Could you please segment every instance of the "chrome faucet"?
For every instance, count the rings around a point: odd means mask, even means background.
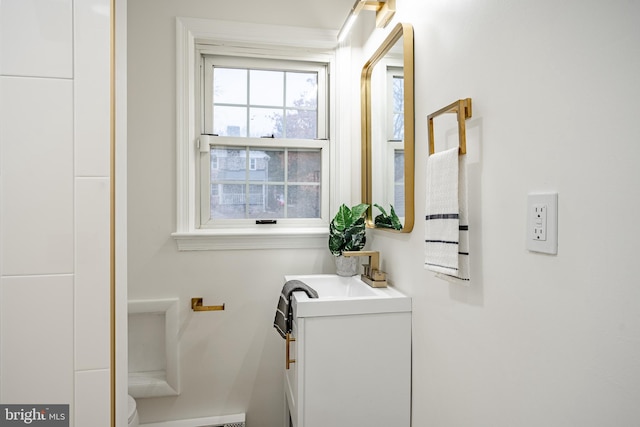
[[[369,259],[369,263],[363,265],[363,274],[361,275],[361,279],[372,287],[387,287],[386,273],[379,270],[379,265],[380,255],[378,251],[345,251],[341,254],[346,257],[363,256],[367,256]]]

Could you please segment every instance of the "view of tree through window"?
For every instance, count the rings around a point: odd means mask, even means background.
[[[318,136],[318,72],[222,67],[213,67],[212,122],[212,132],[221,137],[222,145],[210,146],[210,219],[235,219],[321,218],[321,178],[322,161],[321,148],[299,148],[286,143],[282,144],[277,140],[315,140]],[[270,148],[252,146],[247,143],[241,146],[231,142],[237,138],[273,138],[274,144]]]
[[[244,69],[215,67],[213,77],[213,132],[221,136],[293,138],[313,139],[317,137],[318,103],[317,73]]]

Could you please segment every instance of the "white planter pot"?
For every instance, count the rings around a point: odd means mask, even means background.
[[[358,257],[345,257],[341,255],[336,257],[335,256],[336,270],[336,275],[348,277],[353,276],[357,274],[358,262]]]

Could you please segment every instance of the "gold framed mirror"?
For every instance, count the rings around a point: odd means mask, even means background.
[[[367,215],[367,227],[404,233],[412,232],[414,222],[414,145],[415,131],[414,102],[414,62],[413,29],[410,24],[398,23],[364,66],[361,75],[362,141],[362,202],[370,205]]]

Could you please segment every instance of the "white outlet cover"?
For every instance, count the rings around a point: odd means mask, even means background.
[[[558,208],[558,193],[529,193],[527,201],[527,214],[526,247],[529,251],[551,254],[557,254],[558,238],[558,221],[557,216]],[[545,235],[546,239],[541,240],[535,235],[536,221],[535,208],[541,206],[546,206],[546,226]]]

